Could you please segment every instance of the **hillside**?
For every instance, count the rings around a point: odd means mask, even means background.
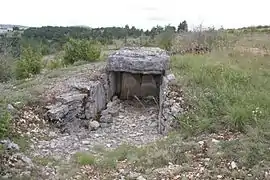
[[[270,37],[268,33],[260,32],[233,32],[208,30],[201,32],[192,32],[172,33],[168,31],[155,35],[153,39],[148,36],[143,38],[113,38],[112,44],[103,44],[83,38],[72,38],[66,41],[64,47],[50,56],[46,56],[46,63],[35,48],[26,48],[20,56],[21,64],[15,67],[15,73],[21,73],[19,78],[11,74],[7,81],[0,84],[1,97],[0,146],[0,175],[4,178],[23,179],[102,179],[134,179],[138,180],[167,179],[251,179],[270,179],[269,121],[270,85],[270,60]],[[66,118],[73,119],[66,111],[85,113],[85,109],[94,110],[91,97],[95,97],[106,88],[106,66],[108,55],[129,43],[133,46],[158,46],[170,52],[170,71],[177,78],[166,91],[169,98],[167,105],[171,112],[177,113],[172,120],[170,131],[166,134],[158,134],[157,129],[157,103],[152,99],[121,100],[114,96],[96,118],[88,121],[86,117],[79,117],[86,120],[77,124],[61,121]],[[56,37],[47,32],[43,36],[59,41]],[[28,35],[39,34],[48,27]],[[94,91],[92,87],[98,87],[100,91]],[[59,32],[66,29],[54,28]],[[49,109],[51,119],[46,115]]]

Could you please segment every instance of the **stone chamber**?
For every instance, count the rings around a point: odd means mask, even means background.
[[[155,47],[125,47],[115,52],[108,57],[106,66],[102,74],[95,80],[84,82],[76,81],[70,85],[69,91],[56,97],[55,103],[48,106],[46,108],[45,118],[50,121],[57,122],[62,126],[66,126],[71,123],[71,127],[74,128],[74,123],[88,127],[92,130],[95,130],[101,127],[109,127],[113,122],[113,117],[118,116],[119,112],[122,108],[119,104],[120,101],[133,99],[143,106],[144,106],[144,99],[151,99],[153,103],[157,105],[158,111],[156,120],[158,125],[158,131],[163,134],[166,130],[166,126],[165,122],[175,116],[182,108],[175,107],[174,111],[166,109],[166,104],[168,104],[169,85],[175,83],[174,75],[169,73],[169,61],[170,57],[166,51]]]

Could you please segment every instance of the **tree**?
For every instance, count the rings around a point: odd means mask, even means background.
[[[20,30],[19,27],[15,26],[13,27],[13,31],[19,31]]]
[[[181,22],[178,26],[177,32],[179,33],[180,32],[187,32],[188,30],[188,25],[186,20],[185,20]]]
[[[165,26],[165,31],[171,31],[175,32],[176,30],[176,29],[173,25],[172,27],[169,23],[169,25]]]

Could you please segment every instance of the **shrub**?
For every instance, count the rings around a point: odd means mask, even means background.
[[[55,69],[59,69],[59,68],[63,67],[63,60],[59,58],[55,58],[57,59],[50,60],[47,65],[47,68],[51,70]]]
[[[158,45],[159,47],[168,51],[170,51],[172,47],[173,43],[172,45],[172,41],[174,37],[174,32],[169,30],[167,31],[166,31],[158,35],[157,40]]]
[[[85,40],[80,40],[70,39],[64,47],[65,54],[64,57],[64,63],[67,64],[72,64],[77,61],[87,61],[91,62],[99,59],[100,57],[101,52],[101,48],[95,43],[93,41]]]
[[[35,51],[29,46],[29,47],[23,49],[22,54],[16,64],[15,74],[17,79],[22,79],[31,77],[32,75],[39,74],[41,70],[42,66],[41,61],[42,56],[41,55],[39,52]]]
[[[0,82],[5,82],[11,79],[12,77],[12,69],[13,59],[5,56],[0,56]]]
[[[5,107],[4,109],[5,103],[0,102],[1,103],[0,108],[0,139],[7,135],[7,134],[9,130],[9,128],[11,117],[9,113],[6,109]]]

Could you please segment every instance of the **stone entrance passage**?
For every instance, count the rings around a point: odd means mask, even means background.
[[[169,57],[167,53],[163,50],[159,48],[147,47],[130,47],[126,48],[123,48],[113,54],[108,58],[107,67],[107,71],[114,80],[110,82],[113,83],[115,93],[121,99],[128,99],[132,97],[143,98],[143,97],[152,96],[159,100],[160,89],[162,82],[162,78],[165,74],[169,66]]]
[[[121,100],[128,99],[134,97],[138,99],[141,98],[152,96],[155,101],[159,106],[159,131],[162,132],[164,131],[163,119],[163,103],[166,96],[167,80],[165,76],[169,67],[169,56],[166,51],[159,48],[149,47],[127,47],[119,50],[114,53],[108,57],[107,66],[107,71],[109,79],[111,93],[117,95]]]

